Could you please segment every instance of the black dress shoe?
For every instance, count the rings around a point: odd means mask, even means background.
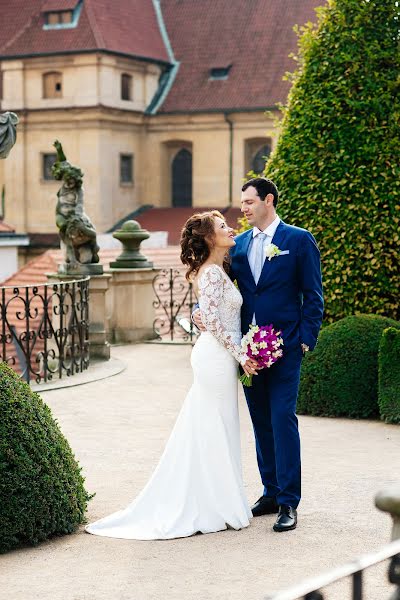
[[[256,517],[268,514],[278,513],[279,507],[277,503],[275,498],[265,496],[261,496],[257,501],[251,508],[253,516]]]
[[[297,513],[296,509],[288,505],[279,505],[279,513],[276,521],[273,527],[273,531],[280,532],[289,531],[295,529],[297,525]]]

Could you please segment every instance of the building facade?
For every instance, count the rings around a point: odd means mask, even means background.
[[[278,103],[286,100],[288,85],[281,77],[295,65],[287,56],[297,47],[293,26],[314,19],[315,0],[253,0],[247,4],[241,1],[179,0],[115,0],[111,3],[104,0],[14,0],[11,6],[4,9],[0,26],[0,111],[15,111],[20,119],[17,142],[7,161],[0,162],[0,188],[5,191],[5,218],[20,232],[34,235],[55,233],[54,213],[58,184],[50,175],[55,156],[53,140],[61,140],[68,160],[84,171],[85,207],[99,232],[105,232],[121,219],[143,206],[213,206],[221,208],[238,205],[240,184],[250,168],[261,172],[266,157],[276,144]]]

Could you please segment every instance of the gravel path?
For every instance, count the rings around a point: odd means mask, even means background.
[[[10,600],[209,600],[260,600],[268,594],[348,561],[360,554],[376,550],[390,540],[390,518],[374,509],[373,498],[378,489],[399,479],[400,427],[386,425],[379,422],[300,417],[303,463],[303,500],[300,506],[298,530],[285,534],[272,532],[273,517],[256,518],[246,530],[194,536],[187,539],[154,542],[107,539],[88,535],[83,531],[44,543],[37,547],[19,550],[0,557],[0,598]],[[92,521],[126,506],[143,487],[159,458],[191,381],[188,346],[141,345],[113,347],[113,356],[127,363],[127,370],[113,377],[72,388],[43,392],[42,396],[52,409],[83,468],[88,490],[97,494],[89,506],[88,519]],[[242,393],[240,397],[244,477],[249,500],[254,501],[261,493],[250,420]],[[386,583],[386,564],[369,570],[366,579],[366,600],[387,600],[389,587]],[[350,585],[347,581],[329,588],[327,600],[343,600]]]

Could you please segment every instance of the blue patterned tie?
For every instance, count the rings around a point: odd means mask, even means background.
[[[260,232],[257,235],[255,240],[257,244],[255,255],[254,270],[254,277],[256,284],[258,283],[262,270],[264,263],[265,258],[264,249],[264,242],[267,237],[265,233]]]

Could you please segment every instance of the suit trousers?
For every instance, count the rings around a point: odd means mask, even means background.
[[[299,343],[296,347],[286,350],[283,357],[270,367],[259,371],[257,376],[253,376],[253,383],[251,387],[243,387],[254,429],[258,465],[264,488],[264,496],[276,497],[278,504],[287,504],[293,507],[297,507],[300,501],[301,493],[301,474],[300,441],[296,411],[302,355],[301,347]]]

